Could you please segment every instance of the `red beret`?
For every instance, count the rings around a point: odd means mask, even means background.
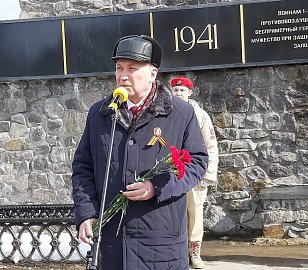
[[[179,77],[177,78],[173,78],[171,81],[171,85],[172,87],[179,86],[185,86],[189,88],[190,89],[194,88],[193,87],[193,84],[191,80],[187,78],[183,77]]]

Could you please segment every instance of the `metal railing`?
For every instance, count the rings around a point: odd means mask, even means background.
[[[0,261],[7,262],[27,262],[31,263],[38,262],[75,262],[86,261],[86,253],[89,248],[86,244],[80,243],[77,237],[77,233],[75,229],[74,220],[73,205],[66,204],[64,205],[10,205],[0,206]]]

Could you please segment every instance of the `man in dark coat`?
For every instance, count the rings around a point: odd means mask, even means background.
[[[112,59],[116,62],[116,82],[118,87],[125,87],[128,92],[128,100],[121,105],[118,112],[119,116],[116,126],[106,198],[107,207],[120,190],[126,190],[122,193],[130,200],[118,234],[117,230],[121,216],[120,212],[103,227],[101,248],[102,259],[101,270],[146,270],[150,269],[171,270],[189,270],[187,255],[188,250],[187,235],[186,206],[186,192],[196,186],[205,173],[208,160],[207,150],[192,106],[176,97],[172,97],[171,92],[160,82],[155,79],[160,65],[162,53],[160,46],[155,40],[147,36],[127,36],[117,42]],[[73,160],[73,195],[76,225],[79,231],[79,237],[83,242],[91,244],[93,235],[92,230],[92,224],[98,217],[99,210],[107,159],[112,117],[106,113],[112,97],[109,97],[93,105],[89,111],[85,129]],[[134,183],[135,175],[142,175],[154,166],[156,161],[170,153],[169,148],[158,141],[153,145],[147,145],[153,136],[153,130],[160,130],[159,134],[170,145],[189,151],[192,159],[186,168],[184,177],[180,180],[172,173],[165,173],[143,182]],[[130,112],[131,106],[135,108],[134,114]]]

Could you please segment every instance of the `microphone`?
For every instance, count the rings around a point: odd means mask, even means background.
[[[111,101],[111,102],[108,107],[108,110],[111,114],[112,113],[116,112],[121,104],[127,100],[128,96],[128,92],[126,88],[123,87],[119,87],[115,89],[113,93],[113,98]]]

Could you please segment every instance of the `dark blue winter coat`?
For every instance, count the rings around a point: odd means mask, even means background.
[[[156,195],[153,199],[146,201],[130,201],[118,235],[116,234],[121,214],[116,215],[103,229],[102,240],[102,270],[147,270],[151,269],[168,270],[188,270],[187,224],[186,219],[186,192],[195,186],[205,173],[208,159],[206,148],[193,108],[190,104],[172,96],[169,90],[161,83],[157,81],[157,90],[153,101],[140,116],[134,126],[130,126],[130,120],[124,108],[119,108],[119,119],[116,126],[115,135],[107,193],[106,206],[110,203],[114,196],[128,184],[133,183],[135,173],[141,175],[154,166],[156,160],[159,160],[170,152],[169,147],[164,147],[158,142],[153,146],[146,146],[152,137],[154,128],[159,127],[169,146],[173,145],[180,149],[185,149],[189,151],[192,157],[192,162],[187,165],[185,176],[179,181],[175,175],[167,173],[155,177],[152,181],[156,191]],[[83,136],[76,151],[73,163],[73,193],[75,216],[77,226],[87,219],[98,216],[106,164],[111,126],[111,115],[104,115],[104,110],[110,102],[110,97],[95,104],[90,108]]]

